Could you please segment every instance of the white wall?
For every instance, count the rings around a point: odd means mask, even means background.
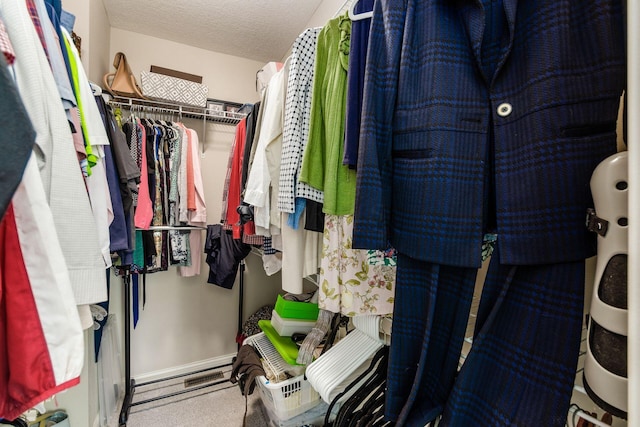
[[[100,84],[102,78],[106,73],[111,71],[112,56],[109,56],[110,30],[110,26],[104,5],[102,0],[90,0],[90,11],[89,20],[90,24],[89,31],[89,37],[90,47],[88,60],[82,60],[88,64],[87,75],[90,80]]]
[[[97,83],[102,82],[102,76],[110,70],[111,59],[109,57],[109,49],[110,27],[107,15],[102,0],[63,0],[63,8],[76,16],[74,31],[81,39],[81,48],[80,52],[83,65],[89,79]]]
[[[239,102],[256,102],[259,98],[255,90],[255,74],[264,64],[259,62],[224,54],[217,53],[178,43],[115,28],[111,28],[110,57],[112,58],[117,51],[125,52],[133,73],[140,83],[140,71],[149,71],[151,65],[155,65],[195,74],[203,77],[203,84],[208,85],[209,97]]]

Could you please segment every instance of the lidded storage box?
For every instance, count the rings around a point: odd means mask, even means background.
[[[280,317],[284,319],[312,320],[316,322],[319,312],[319,308],[317,303],[301,302],[285,300],[281,295],[278,295],[275,306],[275,310]]]
[[[156,73],[143,71],[141,74],[141,81],[142,91],[144,96],[154,100],[201,107],[206,107],[208,94],[208,88],[206,85],[175,77]]]

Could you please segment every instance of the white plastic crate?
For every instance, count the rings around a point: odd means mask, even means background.
[[[260,406],[263,416],[269,421],[268,427],[301,427],[299,426],[320,427],[324,425],[325,416],[329,406],[328,404],[321,400],[319,404],[306,411],[287,420],[282,420],[277,417],[273,411],[269,409],[262,403]],[[330,420],[334,420],[337,410],[332,411],[334,415]]]
[[[303,375],[299,375],[277,383],[269,381],[265,376],[256,377],[256,381],[263,404],[280,420],[287,420],[309,410],[320,403],[320,396]],[[276,375],[287,370],[292,366],[285,362],[264,334],[260,333],[247,338],[245,343],[255,347]]]

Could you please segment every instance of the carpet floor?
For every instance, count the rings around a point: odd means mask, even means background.
[[[245,400],[237,384],[229,383],[230,366],[227,371],[223,371],[224,377],[216,381],[221,383],[198,389],[208,383],[197,384],[192,387],[185,386],[185,382],[189,377],[141,386],[136,386],[132,405],[129,412],[127,427],[241,427],[264,427],[269,426],[269,420],[265,418],[261,406],[259,394],[257,389]],[[185,390],[194,389],[183,394],[145,402],[152,399]],[[246,406],[246,423],[242,424],[245,417],[245,404]]]

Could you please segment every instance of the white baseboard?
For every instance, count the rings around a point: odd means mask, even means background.
[[[188,374],[186,373],[228,364],[232,363],[232,358],[236,356],[235,353],[194,362],[187,364],[141,374],[135,376],[135,383],[143,383],[148,381],[152,381],[176,375]]]
[[[100,427],[100,421],[99,414],[97,414],[94,419],[92,426],[95,427]]]

